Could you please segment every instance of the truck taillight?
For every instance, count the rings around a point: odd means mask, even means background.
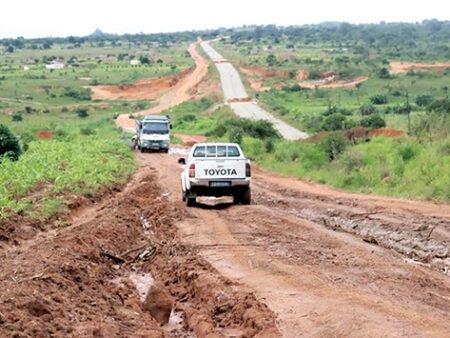
[[[192,163],[189,168],[189,178],[195,178],[195,163]]]
[[[246,166],[246,177],[251,177],[251,167],[249,163],[247,163]]]

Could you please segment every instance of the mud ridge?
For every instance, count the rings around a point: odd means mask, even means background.
[[[227,335],[229,329],[248,337],[265,337],[278,336],[273,313],[250,293],[239,290],[239,286],[222,277],[205,261],[197,257],[195,249],[180,242],[176,230],[171,224],[184,213],[172,206],[161,193],[152,169],[142,169],[123,191],[106,202],[85,222],[78,220],[71,226],[54,230],[46,236],[39,236],[5,252],[1,257],[0,287],[5,291],[0,294],[0,337],[191,337],[193,331],[197,337],[219,337]],[[162,326],[144,309],[142,299],[130,276],[135,273],[148,273],[170,293],[174,300],[174,312],[178,312],[185,320],[178,327]]]
[[[303,219],[320,224],[333,230],[342,231],[356,235],[366,242],[393,250],[402,256],[415,262],[422,264],[446,274],[450,274],[450,237],[440,235],[440,229],[446,232],[450,231],[450,222],[446,219],[442,219],[437,217],[421,216],[408,217],[404,215],[398,215],[382,210],[372,209],[350,208],[352,201],[343,199],[333,200],[304,193],[302,197],[297,193],[293,193],[286,190],[278,191],[285,197],[281,206],[273,197],[263,196],[258,196],[259,202],[264,205],[277,205],[289,210],[290,214]],[[299,199],[304,203],[299,205]],[[272,191],[277,191],[275,186]],[[320,203],[314,203],[320,199]],[[292,202],[288,198],[292,198]]]

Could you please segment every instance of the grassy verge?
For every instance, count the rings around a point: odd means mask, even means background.
[[[407,136],[392,138],[377,137],[371,138],[361,138],[354,143],[345,138],[341,133],[332,133],[320,140],[292,141],[282,140],[273,133],[270,127],[260,123],[238,119],[227,106],[212,110],[213,101],[207,99],[201,101],[190,101],[174,108],[169,112],[174,122],[174,131],[182,133],[207,135],[211,141],[231,141],[240,143],[247,156],[262,167],[278,173],[330,185],[345,190],[409,198],[450,202],[450,139],[444,135],[436,136],[432,142],[420,142],[415,138]]]
[[[4,159],[0,166],[0,217],[6,217],[17,213],[43,220],[65,209],[65,195],[81,194],[88,197],[92,196],[102,187],[110,187],[118,183],[124,183],[135,168],[135,162],[132,154],[129,150],[129,143],[120,141],[121,134],[113,125],[110,120],[104,119],[93,122],[69,123],[61,126],[49,125],[47,130],[54,134],[54,138],[45,140],[34,139],[27,143],[27,149],[17,162]]]

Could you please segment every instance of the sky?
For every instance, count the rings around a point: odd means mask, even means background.
[[[255,24],[297,25],[330,21],[357,23],[400,22],[419,22],[426,19],[450,20],[450,2],[446,0],[415,1],[411,0],[312,0],[306,1],[284,0],[265,1],[249,0],[159,0],[131,0],[127,1],[103,0],[43,0],[35,1],[13,0],[15,1],[3,0],[0,9],[0,38],[19,37],[32,38],[39,37],[82,36],[90,34],[97,28],[109,33],[152,33],[207,29]]]

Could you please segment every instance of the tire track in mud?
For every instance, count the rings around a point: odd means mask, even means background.
[[[5,290],[0,293],[0,336],[35,337],[219,337],[234,335],[252,337],[279,337],[273,313],[251,293],[240,288],[238,284],[222,276],[205,260],[196,254],[197,248],[181,243],[173,222],[183,217],[184,211],[170,204],[156,181],[154,171],[149,168],[143,168],[137,173],[124,190],[103,203],[93,212],[79,214],[87,217],[85,222],[76,218],[72,224],[21,243],[16,247],[1,251],[0,289]],[[162,326],[146,311],[132,277],[138,275],[142,280],[149,276],[171,295],[175,304],[173,310],[183,322],[170,326]],[[163,307],[156,298],[156,307]],[[146,287],[152,289],[151,282]]]
[[[366,241],[364,236],[341,229],[338,221],[350,222],[369,229],[372,221],[376,228],[377,216],[392,227],[392,233],[422,222],[422,218],[439,222],[448,220],[436,205],[423,203],[421,208],[411,208],[416,202],[387,199],[332,191],[325,193],[325,187],[320,186],[304,190],[298,189],[294,179],[282,178],[255,169],[253,185],[254,205],[216,208],[199,207],[186,209],[187,213],[176,222],[185,242],[196,247],[200,255],[207,260],[225,277],[243,284],[274,311],[283,337],[315,336],[412,336],[445,337],[450,333],[450,324],[447,319],[450,312],[450,282],[448,276],[424,266],[404,262],[404,255]],[[181,170],[176,163],[176,157],[157,154],[137,155],[140,161],[154,166],[171,203],[181,205],[179,174]],[[433,240],[447,239],[445,225],[440,225],[440,232],[432,232]],[[336,226],[326,225],[323,218],[333,221],[336,217]],[[363,225],[359,225],[365,214],[371,215]],[[395,210],[390,209],[395,204]]]
[[[259,194],[258,199],[260,204],[267,206],[277,206],[277,208],[282,209],[290,215],[322,225],[330,229],[350,233],[360,237],[366,242],[393,250],[414,263],[423,264],[450,276],[450,220],[434,216],[425,216],[397,214],[378,208],[372,208],[356,204],[352,201],[347,199],[334,199],[315,196],[311,194],[295,192],[279,188],[274,185],[264,183],[264,188],[261,184],[257,187],[270,191],[270,194]]]

